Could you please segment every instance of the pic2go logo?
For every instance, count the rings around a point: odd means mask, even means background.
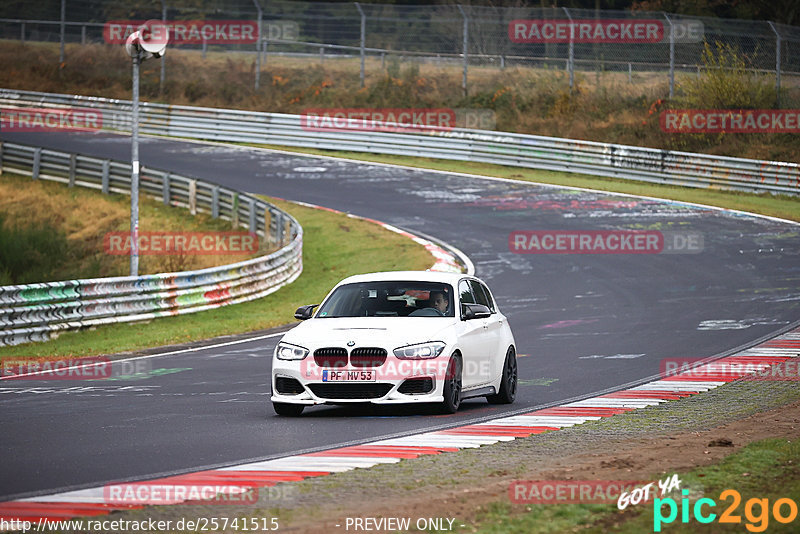
[[[769,498],[750,498],[744,505],[744,514],[747,521],[745,525],[746,529],[751,532],[763,532],[768,528],[770,513],[778,523],[787,524],[793,522],[798,516],[798,506],[794,500],[787,498],[782,498],[775,500],[770,510]],[[681,522],[687,524],[690,520],[690,511],[698,523],[708,524],[716,519],[718,515],[708,510],[714,508],[718,505],[713,499],[707,498],[698,499],[692,507],[687,496],[690,492],[684,488],[680,506]],[[654,498],[654,509],[653,526],[654,532],[661,532],[663,524],[673,523],[677,518],[679,511],[678,505],[673,498]],[[732,501],[720,516],[717,522],[731,524],[742,524],[742,516],[735,514],[743,498],[737,490],[728,489],[721,492],[719,497],[720,501]],[[665,506],[668,511],[665,517]]]

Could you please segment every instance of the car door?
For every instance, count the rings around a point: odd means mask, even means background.
[[[463,304],[470,303],[478,303],[471,284],[469,280],[464,279],[459,282],[458,289],[462,320],[459,323],[459,343],[461,347],[463,362],[463,387],[466,389],[490,382],[490,359],[491,343],[490,336],[487,336],[487,319],[477,319],[463,320]]]
[[[485,305],[490,309],[492,313],[490,317],[484,320],[484,333],[486,340],[487,352],[485,356],[488,360],[486,364],[488,371],[487,382],[497,378],[502,371],[506,349],[503,345],[504,343],[504,319],[502,315],[498,313],[491,295],[487,287],[482,283],[476,280],[471,280],[470,283],[477,303]]]

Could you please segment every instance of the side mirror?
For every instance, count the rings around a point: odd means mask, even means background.
[[[462,305],[462,319],[467,320],[485,318],[489,317],[491,314],[491,310],[487,306],[479,304],[466,303]]]
[[[307,305],[299,307],[296,311],[294,315],[295,319],[304,320],[308,319],[312,317],[314,312],[314,308],[318,306],[318,303],[313,305]]]

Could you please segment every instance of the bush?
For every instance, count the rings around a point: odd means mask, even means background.
[[[676,101],[681,105],[694,108],[719,109],[760,109],[772,107],[776,102],[776,93],[774,87],[767,75],[749,72],[746,57],[733,46],[717,42],[714,47],[706,41],[702,57],[704,68],[702,75],[696,78],[689,78],[679,86],[682,95]]]
[[[33,283],[52,280],[68,250],[66,235],[44,223],[23,227],[6,224],[6,214],[0,212],[0,285]]]

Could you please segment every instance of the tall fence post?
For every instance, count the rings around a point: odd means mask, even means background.
[[[81,28],[81,45],[85,45],[86,43],[86,25],[82,25]]]
[[[254,87],[257,92],[260,84],[261,58],[261,52],[262,28],[263,11],[260,4],[259,0],[253,0],[253,1],[258,13],[258,23],[256,49],[256,63]]]
[[[165,56],[163,53],[160,59],[160,67],[159,90],[159,94],[163,94],[164,90],[165,80]],[[162,23],[166,26],[167,18],[167,6],[165,0],[161,0],[162,8]]]
[[[573,20],[569,11],[567,7],[563,7],[563,9],[568,18],[570,22],[569,58],[568,61],[569,84],[570,94],[573,90],[574,82],[574,27]]]
[[[26,23],[23,21],[21,24],[20,37],[21,43],[24,44],[25,42],[25,35]]]
[[[61,7],[60,30],[60,54],[59,65],[63,64],[65,59],[65,32],[66,4],[66,0],[61,0]]]
[[[365,42],[366,20],[365,14],[359,3],[355,1],[355,6],[359,12],[361,21],[360,24],[360,82],[361,88],[365,88]]]
[[[775,66],[776,74],[776,106],[780,108],[780,100],[781,78],[781,36],[772,22],[768,22],[772,30],[776,36],[776,68]]]
[[[457,7],[463,18],[463,43],[462,47],[463,51],[463,68],[462,85],[463,95],[467,96],[468,91],[467,87],[468,65],[468,26],[469,20],[466,13],[461,5],[459,3]]]
[[[669,97],[673,99],[674,93],[674,78],[675,56],[675,35],[673,23],[668,15],[662,12],[670,27],[669,40],[669,54],[670,58],[669,71]]]

